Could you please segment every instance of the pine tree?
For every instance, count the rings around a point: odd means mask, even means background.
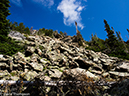
[[[20,33],[24,33],[25,27],[26,26],[22,23],[19,23],[18,30]]]
[[[126,45],[123,40],[121,36],[121,33],[120,32],[116,32],[118,40],[120,44],[120,46],[118,47],[120,47],[126,52],[128,52]]]
[[[113,51],[119,46],[117,38],[115,35],[114,31],[110,29],[110,27],[107,22],[108,21],[104,20],[105,26],[105,31],[107,32],[107,36],[108,36],[107,42],[110,47],[111,50]]]
[[[7,37],[9,29],[9,21],[6,19],[8,15],[10,15],[8,8],[10,7],[9,2],[9,0],[0,0],[0,42],[5,42],[7,39]]]
[[[108,39],[105,41],[109,47],[108,49],[110,50],[110,53],[107,53],[112,56],[116,56],[124,59],[128,59],[129,58],[127,52],[128,54],[128,51],[125,45],[124,44],[123,40],[120,35],[120,31],[119,34],[117,31],[116,34],[117,32],[117,37],[116,37],[114,29],[112,31],[110,28],[106,20],[104,20],[105,25],[105,29],[107,33]]]

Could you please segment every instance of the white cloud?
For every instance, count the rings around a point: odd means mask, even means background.
[[[85,6],[79,6],[77,10],[78,11],[82,11]]]
[[[10,0],[11,2],[20,7],[22,7],[22,5],[21,0]]]
[[[80,13],[81,15],[81,11],[86,7],[84,6],[83,5],[82,7],[81,2],[77,2],[76,0],[62,0],[59,4],[57,8],[57,10],[59,10],[63,13],[64,17],[63,20],[64,18],[64,24],[68,26],[70,26],[74,24],[76,20],[76,22],[77,22],[79,27],[82,29],[84,28],[84,26],[81,22],[82,19]]]
[[[37,3],[39,3],[45,6],[50,8],[53,4],[54,6],[54,0],[31,0]]]

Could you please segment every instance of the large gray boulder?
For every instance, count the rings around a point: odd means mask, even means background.
[[[40,64],[32,62],[33,63],[28,63],[34,70],[42,72],[40,71],[43,71],[43,66]]]
[[[122,62],[118,67],[117,65],[116,70],[120,72],[129,72],[129,62]]]
[[[10,78],[8,77],[10,77],[10,73],[6,70],[2,71],[1,69],[0,72],[0,79],[6,80],[6,77]]]
[[[10,31],[8,36],[12,38],[13,39],[18,40],[16,41],[21,41],[27,38],[24,36],[24,35],[17,31]]]
[[[119,72],[113,71],[109,71],[110,74],[112,78],[118,78],[125,77],[129,77],[129,73],[125,72]]]
[[[50,77],[53,78],[60,78],[61,77],[63,73],[61,72],[57,69],[52,69],[48,71]]]
[[[65,75],[72,76],[72,77],[78,79],[76,80],[81,80],[82,78],[82,76],[86,76],[90,78],[97,79],[99,79],[99,77],[84,69],[80,68],[73,68],[75,69],[64,70],[63,72]]]
[[[38,77],[38,73],[35,71],[30,71],[27,73],[20,74],[23,75],[24,79],[28,80],[26,81],[30,81],[33,80],[37,75]]]

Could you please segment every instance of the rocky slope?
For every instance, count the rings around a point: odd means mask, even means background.
[[[1,53],[0,58],[0,79],[3,80],[13,80],[17,81],[18,80],[32,81],[36,78],[35,77],[40,79],[41,80],[51,81],[52,80],[58,80],[64,77],[70,80],[70,78],[76,78],[76,80],[82,80],[82,75],[86,75],[88,77],[93,78],[94,83],[95,81],[99,81],[106,80],[110,82],[116,82],[114,81],[119,80],[122,78],[129,77],[129,62],[128,62],[116,57],[110,57],[107,55],[103,53],[99,52],[95,52],[91,50],[88,50],[82,47],[77,47],[77,43],[75,42],[74,41],[74,37],[68,36],[64,37],[58,34],[57,38],[51,38],[47,36],[30,36],[26,37],[14,35],[14,33],[9,35],[9,36],[18,41],[19,41],[19,44],[24,44],[26,45],[26,49],[24,53],[18,52],[18,53],[13,55],[13,56],[2,55]],[[118,86],[114,86],[111,91],[110,88],[108,93],[104,94],[112,95],[116,94],[120,96],[120,94],[128,94],[125,96],[128,96],[129,94],[128,90],[129,86],[127,83],[129,80],[127,79],[126,78],[124,82],[123,80],[121,84],[117,82],[118,85],[122,84],[121,92],[123,89],[126,93],[120,93]],[[122,83],[126,82],[126,86]],[[115,93],[113,93],[114,91],[115,89]],[[104,88],[107,89],[109,88]]]

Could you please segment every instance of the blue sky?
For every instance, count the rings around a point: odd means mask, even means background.
[[[107,34],[104,30],[104,19],[107,20],[108,24],[112,27],[113,27],[115,31],[120,31],[123,39],[125,40],[123,41],[127,41],[128,32],[126,31],[127,27],[129,30],[129,0],[9,0],[10,2],[11,7],[9,8],[11,15],[6,18],[11,20],[9,21],[15,22],[13,21],[19,22],[17,23],[23,22],[25,26],[30,28],[33,26],[34,29],[38,29],[43,28],[49,29],[58,30],[58,32],[62,31],[63,32],[67,32],[67,34],[71,36],[76,35],[76,34],[75,24],[74,26],[75,20],[78,24],[78,29],[81,33],[83,37],[86,41],[89,41],[92,33],[94,34],[96,33],[98,37],[104,40],[107,38]]]

